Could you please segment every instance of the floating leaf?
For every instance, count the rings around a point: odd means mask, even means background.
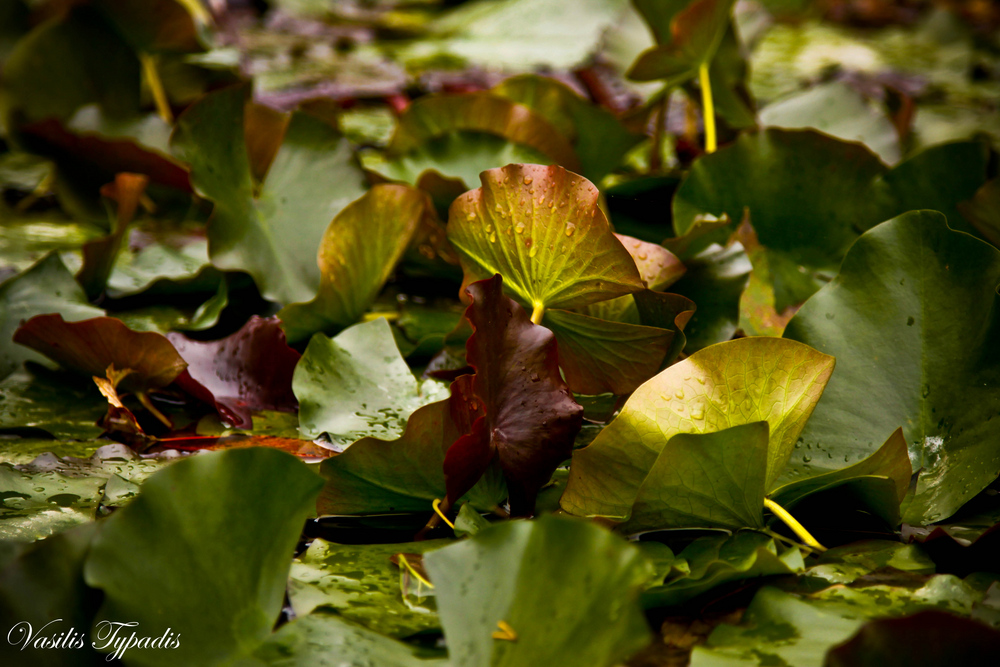
[[[103,311],[89,304],[83,291],[66,268],[59,256],[52,252],[26,271],[3,282],[0,286],[0,378],[4,378],[20,367],[25,360],[42,361],[44,357],[12,341],[15,330],[24,322],[37,315],[49,313],[60,313],[67,321],[75,321],[104,315]]]
[[[136,647],[129,650],[132,660],[142,664],[218,663],[248,652],[267,639],[281,610],[291,554],[322,480],[292,456],[269,449],[247,449],[208,453],[177,462],[147,480],[139,497],[105,521],[99,536],[94,540],[84,571],[88,585],[103,590],[105,598],[98,618],[130,618],[155,637],[171,631],[182,635],[178,647],[170,651]],[[147,530],[150,525],[159,526],[157,531]]]
[[[833,369],[834,359],[805,346],[774,338],[746,338],[711,346],[668,368],[638,388],[617,416],[590,445],[574,454],[568,485],[561,502],[563,508],[575,514],[627,519],[640,488],[669,439],[680,433],[708,433],[758,421],[767,421],[770,431],[764,487],[770,488],[781,472]]]
[[[672,559],[661,580],[644,591],[642,601],[647,608],[677,606],[730,582],[743,582],[768,576],[792,574],[803,570],[804,565],[801,553],[797,547],[780,550],[777,542],[765,534],[753,531],[740,531],[731,536],[713,536],[698,538]],[[654,542],[640,542],[639,547],[648,553],[664,549],[664,545]]]
[[[573,308],[634,292],[643,288],[634,261],[612,232],[604,214],[597,206],[598,190],[587,181],[557,166],[510,165],[481,174],[482,187],[466,193],[455,201],[449,214],[448,237],[458,253],[468,282],[501,274],[512,292],[526,305],[535,308]]]
[[[406,186],[385,184],[376,186],[364,195],[344,208],[328,226],[319,247],[318,263],[321,273],[319,291],[311,302],[288,305],[279,314],[283,328],[291,343],[304,339],[316,332],[335,332],[357,322],[374,301],[408,246],[424,216],[433,215],[427,197],[418,190]]]
[[[278,319],[253,316],[239,331],[222,340],[209,342],[193,341],[179,334],[169,334],[168,339],[188,365],[176,381],[179,386],[200,399],[214,405],[222,418],[237,427],[244,428],[252,425],[251,410],[274,410],[294,412],[298,404],[292,389],[293,373],[301,355],[286,344]]]
[[[102,401],[91,380],[71,373],[52,371],[37,366],[16,371],[0,382],[0,428],[14,430],[39,429],[57,438],[97,438],[104,430],[97,425],[106,412],[106,403]]]
[[[293,562],[290,575],[289,596],[296,613],[300,617],[319,609],[323,611],[335,610],[342,616],[383,635],[399,638],[440,627],[436,614],[412,610],[403,600],[400,584],[400,569],[389,561],[392,556],[401,552],[419,554],[440,548],[450,542],[442,540],[431,540],[417,543],[374,545],[340,545],[317,538],[302,555]]]
[[[136,392],[165,387],[184,371],[186,364],[168,339],[157,333],[131,331],[119,320],[109,317],[99,317],[77,322],[66,322],[60,314],[35,316],[19,327],[12,338],[15,342],[32,348],[68,369],[92,376],[103,376],[108,366],[114,365],[118,369],[128,369],[132,371],[121,383],[123,390]]]
[[[191,106],[180,118],[171,144],[176,153],[191,164],[191,180],[198,193],[216,204],[208,227],[210,255],[214,264],[221,269],[244,270],[251,274],[264,296],[284,304],[312,300],[320,284],[320,271],[315,260],[316,250],[330,221],[365,189],[362,174],[353,161],[349,144],[332,128],[304,114],[294,114],[265,180],[255,185],[243,127],[246,88],[236,87],[210,94]]]
[[[476,371],[471,385],[475,396],[482,402],[485,413],[472,424],[471,430],[449,448],[444,461],[448,500],[452,506],[480,479],[495,457],[506,479],[512,515],[532,515],[538,490],[550,480],[553,470],[570,456],[574,439],[581,426],[583,408],[576,403],[559,373],[554,335],[545,328],[531,323],[525,310],[502,293],[503,278],[498,276],[469,285],[467,292],[472,301],[465,314],[475,331],[466,344],[468,362]]]
[[[300,405],[300,429],[303,435],[313,438],[325,432],[334,444],[343,447],[365,436],[399,437],[410,414],[419,407],[443,398],[446,390],[442,384],[432,380],[418,382],[399,353],[387,322],[381,317],[373,321],[353,326],[332,339],[320,334],[313,336],[293,376],[292,387]]]
[[[805,444],[816,453],[809,461],[793,460],[785,479],[806,477],[867,456],[884,434],[902,425],[914,469],[922,469],[913,501],[903,514],[907,523],[928,523],[948,517],[1000,474],[1000,450],[992,443],[993,424],[990,418],[1000,410],[1000,366],[994,349],[985,343],[987,333],[997,327],[996,287],[1000,282],[1000,252],[966,234],[950,231],[941,213],[913,212],[886,222],[862,236],[848,254],[837,279],[807,303],[790,323],[785,335],[837,356],[839,370],[803,434]],[[851,345],[842,338],[849,329]],[[883,286],[874,294],[870,285]],[[856,343],[864,340],[863,353]]]
[[[650,568],[637,549],[606,530],[587,522],[548,515],[531,522],[509,522],[486,529],[469,539],[424,555],[424,565],[435,587],[437,605],[452,661],[469,667],[535,664],[585,664],[597,667],[617,664],[648,642],[648,629],[637,603],[639,590],[650,574]],[[498,625],[514,631],[511,641],[495,640]],[[573,582],[568,587],[556,582]]]

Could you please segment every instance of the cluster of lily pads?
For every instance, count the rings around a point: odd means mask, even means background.
[[[756,24],[783,16],[721,0],[588,0],[570,13],[555,0],[476,1],[419,15],[404,3],[346,9],[300,0],[276,2],[270,27],[241,28],[239,17],[212,14],[197,0],[95,0],[73,3],[0,0],[0,649],[5,664],[230,665],[602,665],[869,664],[891,655],[914,665],[978,659],[1000,637],[1000,497],[1000,212],[997,137],[989,126],[973,139],[902,141],[913,120],[858,98],[860,125],[830,126],[828,82],[759,110],[748,86],[748,43]],[[406,97],[402,87],[377,104],[358,81],[349,96],[318,96],[284,112],[253,67],[255,42],[283,19],[300,26],[363,25],[379,50],[356,44],[332,57],[350,72],[397,70],[413,91],[417,73],[463,73],[510,39],[519,48],[503,64],[506,74],[549,66],[558,76],[523,73],[466,90]],[[101,621],[136,623],[138,637],[177,634],[176,647],[99,645]],[[82,648],[45,648],[45,635],[72,630],[89,639]],[[614,85],[636,98],[626,110],[614,106]],[[509,34],[537,12],[537,28]],[[581,93],[577,82],[613,81]]]

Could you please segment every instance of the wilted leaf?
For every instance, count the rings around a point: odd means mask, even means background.
[[[293,412],[299,407],[291,386],[293,373],[301,355],[288,346],[277,319],[253,316],[239,331],[220,341],[200,342],[191,340],[179,334],[168,334],[168,339],[188,365],[176,380],[176,384],[198,398],[214,405],[222,418],[237,427],[244,428],[252,425],[251,410],[275,410]]]
[[[424,555],[424,564],[435,587],[438,610],[444,628],[451,661],[470,667],[509,666],[531,664],[576,664],[597,667],[616,665],[648,642],[648,629],[637,603],[639,591],[652,572],[638,550],[606,530],[587,522],[548,515],[531,522],[509,522],[486,529],[469,539]],[[509,641],[495,639],[501,621],[516,635]]]
[[[37,315],[57,312],[71,322],[103,315],[104,311],[89,304],[83,291],[57,255],[53,252],[22,273],[6,280],[0,286],[0,378],[4,378],[19,368],[25,360],[42,361],[43,357],[23,346],[15,344],[12,340],[15,331],[24,322]]]
[[[951,231],[940,213],[913,212],[883,223],[859,239],[847,256],[837,279],[805,304],[789,325],[785,335],[837,356],[839,370],[802,435],[812,453],[811,460],[793,460],[785,479],[806,477],[867,456],[884,437],[901,425],[915,470],[922,468],[914,500],[903,512],[907,523],[927,523],[946,518],[1000,475],[1000,449],[994,443],[996,428],[991,419],[1000,409],[1000,363],[996,348],[986,342],[998,326],[997,287],[1000,282],[1000,251],[965,234]]]
[[[300,429],[303,435],[313,438],[325,432],[336,446],[344,447],[365,436],[388,438],[399,436],[410,414],[419,407],[445,397],[445,385],[433,380],[418,382],[397,349],[388,324],[382,317],[373,321],[353,326],[332,339],[318,333],[313,337],[294,373],[292,385],[300,406]]]
[[[85,568],[86,583],[105,592],[99,618],[130,618],[155,637],[171,629],[183,637],[180,646],[170,651],[136,647],[129,651],[132,662],[147,665],[174,665],[179,661],[215,665],[253,650],[268,637],[281,610],[291,553],[322,481],[303,464],[289,455],[268,449],[246,449],[202,454],[176,463],[146,481],[138,498],[105,521],[99,536],[94,541]]]
[[[180,118],[171,144],[176,153],[191,164],[191,180],[197,192],[216,204],[208,229],[210,255],[214,264],[221,269],[244,270],[251,274],[264,296],[284,304],[313,299],[320,284],[320,270],[314,259],[324,231],[341,209],[364,192],[364,180],[346,141],[332,128],[304,114],[294,114],[264,182],[255,185],[243,125],[246,87],[236,87],[210,94],[191,106]]]
[[[501,274],[512,292],[527,306],[534,308],[573,308],[634,292],[643,288],[634,261],[612,232],[604,214],[597,206],[598,190],[587,181],[557,166],[509,165],[482,173],[482,187],[457,198],[449,213],[448,237],[458,253],[468,282]]]
[[[527,314],[517,303],[502,294],[503,277],[495,276],[489,280],[474,283],[466,289],[472,301],[465,314],[475,331],[466,344],[468,362],[476,370],[471,389],[482,403],[485,414],[476,419],[470,432],[458,439],[448,450],[444,462],[449,501],[452,506],[480,479],[495,457],[506,479],[512,515],[532,515],[538,490],[549,480],[555,468],[570,456],[574,439],[581,426],[583,408],[576,403],[559,373],[555,339],[550,331],[529,321]]]
[[[766,463],[765,488],[769,488],[779,476],[833,369],[834,359],[804,346],[773,338],[746,338],[711,346],[674,365],[640,386],[615,418],[590,445],[574,454],[568,486],[561,501],[563,509],[579,515],[627,518],[640,487],[668,441],[679,433],[709,433],[757,421],[767,421],[771,431]]]
[[[68,369],[92,376],[103,376],[108,366],[133,371],[121,382],[122,390],[136,392],[165,387],[181,374],[187,365],[167,338],[157,333],[131,331],[119,320],[109,317],[99,317],[78,322],[65,322],[60,314],[36,315],[18,328],[13,337],[14,342],[27,346],[43,354]]]
[[[321,273],[319,290],[312,302],[291,304],[278,313],[290,342],[302,340],[317,332],[335,332],[357,322],[374,301],[408,246],[424,216],[433,215],[426,195],[416,189],[400,185],[376,185],[363,196],[345,207],[327,227],[319,247],[318,263]]]

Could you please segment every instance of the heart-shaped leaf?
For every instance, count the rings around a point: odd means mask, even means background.
[[[365,436],[391,438],[400,436],[410,414],[419,407],[445,397],[445,385],[433,380],[418,382],[400,354],[386,319],[378,318],[373,321],[353,326],[332,339],[320,334],[313,336],[294,372],[292,387],[300,406],[300,431],[307,437],[314,438],[325,432],[334,444],[344,447]]]
[[[814,454],[810,461],[793,460],[785,479],[806,477],[867,456],[887,433],[902,425],[914,469],[922,469],[913,501],[903,514],[908,523],[925,523],[946,518],[1000,475],[1000,449],[995,442],[997,425],[991,419],[1000,409],[1000,361],[989,334],[1000,326],[996,288],[1000,281],[1000,251],[968,235],[950,230],[941,213],[912,212],[884,223],[862,236],[849,252],[836,280],[809,300],[787,326],[786,336],[812,345],[838,358],[838,372],[802,435]]]
[[[264,182],[255,183],[244,131],[244,107],[247,88],[240,86],[209,94],[188,108],[180,118],[171,144],[175,152],[191,165],[191,181],[198,193],[216,204],[208,229],[210,254],[214,264],[221,269],[244,270],[251,274],[265,297],[284,304],[311,300],[315,296],[322,276],[316,262],[316,250],[330,221],[349,203],[364,192],[364,177],[353,159],[349,144],[330,126],[303,114],[293,114]]]
[[[4,378],[19,368],[25,360],[40,361],[43,357],[25,347],[13,343],[14,333],[21,324],[36,315],[58,312],[70,322],[104,315],[104,311],[89,304],[83,291],[56,253],[51,253],[30,268],[0,284],[0,378]]]
[[[181,374],[187,365],[167,338],[157,333],[132,331],[119,320],[111,317],[99,317],[78,322],[66,322],[60,314],[37,315],[18,328],[12,340],[41,353],[66,368],[91,376],[103,377],[108,367],[113,365],[117,369],[131,371],[120,384],[122,390],[138,392],[165,387]]]
[[[416,189],[401,185],[382,184],[375,187],[343,209],[326,229],[319,247],[318,263],[321,273],[321,282],[315,299],[307,303],[291,304],[278,313],[290,342],[297,342],[317,332],[335,332],[357,322],[375,299],[405,251],[424,217],[434,215],[426,195]]]
[[[474,537],[425,555],[424,564],[435,587],[437,605],[452,661],[470,667],[481,667],[538,664],[568,664],[601,667],[616,665],[648,642],[648,628],[637,603],[638,593],[652,571],[637,549],[606,530],[588,522],[548,515],[533,521],[509,522],[480,531]]]
[[[104,591],[104,601],[98,619],[131,619],[156,638],[170,630],[183,636],[174,650],[139,647],[129,649],[130,660],[143,665],[218,664],[248,652],[267,639],[282,608],[290,562],[290,557],[322,480],[294,457],[271,449],[256,448],[207,453],[172,464],[146,481],[138,498],[108,518],[92,545],[85,569],[86,584]]]
[[[675,86],[696,76],[699,66],[709,63],[715,54],[729,25],[728,20],[735,0],[694,0],[671,16],[669,26],[669,42],[665,30],[654,27],[654,34],[658,39],[659,45],[641,53],[627,73],[628,78],[639,81],[665,80],[667,86]],[[640,3],[640,8],[648,7],[650,3]],[[666,16],[662,14],[657,17],[660,22]],[[669,3],[666,7],[670,7],[676,3]]]
[[[568,485],[560,503],[564,509],[576,514],[627,519],[640,487],[668,442],[679,433],[709,433],[762,420],[767,421],[770,431],[763,486],[770,488],[788,461],[797,439],[833,371],[834,359],[809,347],[774,338],[745,338],[711,346],[668,368],[638,388],[617,416],[588,447],[574,454]]]
[[[471,432],[459,439],[447,452],[444,465],[449,500],[452,505],[478,481],[495,457],[506,479],[512,515],[532,514],[538,490],[549,481],[555,468],[570,456],[574,439],[582,424],[583,408],[576,403],[559,373],[555,339],[548,329],[531,323],[525,311],[502,292],[503,278],[498,276],[469,285],[467,292],[472,301],[465,314],[475,331],[466,344],[468,362],[476,371],[472,387],[476,397],[482,401],[486,413],[473,423]]]
[[[222,340],[209,342],[193,341],[179,334],[169,334],[168,339],[188,365],[186,369],[176,380],[178,385],[193,395],[215,406],[221,418],[240,429],[252,426],[251,410],[273,410],[294,412],[298,404],[292,389],[293,373],[301,355],[288,346],[277,319],[253,316],[239,331]]]
[[[510,290],[526,305],[534,309],[573,308],[638,291],[644,287],[633,259],[612,232],[604,214],[597,205],[598,191],[592,184],[558,166],[510,165],[481,173],[482,187],[464,194],[453,202],[449,215],[448,237],[457,251],[468,282],[501,274]]]

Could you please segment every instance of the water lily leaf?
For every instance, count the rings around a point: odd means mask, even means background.
[[[85,568],[86,584],[103,590],[105,598],[98,618],[131,618],[153,636],[159,636],[170,628],[184,637],[179,647],[169,651],[137,647],[129,650],[131,662],[147,665],[174,664],[178,661],[215,665],[249,651],[267,639],[281,610],[292,551],[321,485],[321,479],[294,457],[271,449],[256,448],[207,453],[177,462],[147,480],[139,497],[107,519],[93,544]],[[159,530],[150,532],[148,526],[157,525]],[[153,607],[148,600],[160,601]]]
[[[325,229],[345,206],[364,192],[364,177],[353,159],[349,144],[332,128],[304,114],[293,114],[281,145],[263,183],[255,185],[243,127],[246,87],[234,87],[205,96],[180,116],[172,142],[173,151],[191,165],[191,180],[198,194],[216,203],[208,228],[209,250],[213,263],[221,269],[244,270],[251,274],[265,297],[285,304],[313,299],[320,284],[320,270],[314,259]]]
[[[222,340],[207,342],[193,341],[179,334],[171,334],[167,337],[188,365],[176,381],[179,386],[193,395],[215,406],[221,417],[238,428],[252,426],[251,410],[274,410],[294,412],[298,404],[292,389],[293,373],[301,355],[288,346],[277,318],[261,318],[254,315],[239,331]]]
[[[760,109],[760,121],[765,126],[791,129],[812,128],[846,141],[859,142],[867,146],[887,164],[891,165],[899,162],[901,155],[899,135],[886,113],[870,102],[852,86],[842,81],[833,81],[817,85],[772,103]]]
[[[112,115],[127,116],[139,110],[140,65],[136,55],[117,32],[93,8],[75,7],[65,18],[40,25],[19,42],[4,64],[4,85],[9,94],[10,106],[21,110],[28,121],[54,117],[64,119],[85,104],[96,103]]]
[[[739,301],[739,327],[748,336],[781,336],[787,323],[794,314],[795,306],[790,306],[780,313],[776,310],[774,285],[766,249],[761,246],[749,219],[744,219],[736,232],[736,237],[745,250],[753,268]]]
[[[155,0],[151,2],[137,2],[133,0],[97,0],[95,5],[101,9],[107,17],[137,51],[154,52],[186,52],[199,51],[203,49],[199,36],[202,29],[212,21],[211,16],[203,6],[193,0]]]
[[[685,349],[690,353],[720,342],[729,340],[737,330],[740,319],[740,303],[751,278],[753,267],[745,250],[740,243],[736,242],[726,246],[712,244],[690,258],[685,259],[686,274],[670,288],[698,305],[684,329],[687,344]]]
[[[361,438],[339,455],[326,459],[321,465],[321,472],[327,480],[317,504],[319,513],[340,515],[406,512],[428,512],[434,499],[444,498],[447,491],[443,466],[446,451],[460,437],[471,430],[473,421],[482,413],[482,409],[472,393],[471,376],[464,376],[452,383],[450,398],[417,408],[405,423],[405,429],[398,439],[389,441],[371,437]],[[506,487],[492,471],[470,490],[469,497],[476,507],[486,510],[493,508],[507,496]]]
[[[744,615],[740,626],[720,625],[710,635],[705,646],[694,648],[691,663],[695,667],[718,665],[767,665],[783,661],[789,664],[821,667],[828,649],[847,640],[870,619],[901,616],[932,608],[967,615],[974,602],[983,596],[969,584],[951,575],[938,575],[930,579],[924,586],[914,589],[881,585],[853,588],[835,585],[809,597],[801,597],[765,586],[756,595]]]
[[[886,167],[866,148],[809,131],[770,129],[740,136],[735,143],[697,160],[679,189],[673,203],[673,220],[678,237],[690,232],[699,214],[727,215],[733,221],[742,221],[746,208],[761,245],[766,249],[775,293],[775,308],[780,312],[805,300],[834,275],[844,254],[861,232],[888,217],[878,197],[868,193],[874,180],[885,173]],[[841,166],[832,174],[826,167],[832,163]]]
[[[12,341],[16,329],[24,322],[36,315],[50,313],[59,313],[69,322],[101,316],[104,312],[88,303],[84,292],[67,269],[57,254],[51,253],[30,268],[0,284],[0,378],[6,377],[20,367],[25,360],[44,361],[44,357]]]
[[[830,649],[825,658],[824,667],[871,667],[893,663],[928,667],[949,663],[970,665],[991,660],[1000,641],[1000,631],[983,624],[940,611],[929,610],[897,619],[878,619],[867,622],[846,642]]]
[[[674,528],[687,527],[764,528],[763,516],[769,433],[767,421],[759,421],[707,433],[679,433],[668,440],[638,490],[629,521],[621,528],[628,533],[667,526]]]
[[[935,563],[919,546],[884,540],[867,540],[830,549],[818,555],[817,560],[803,572],[801,582],[817,581],[820,589],[825,588],[832,584],[850,584],[861,578],[887,568],[903,572],[926,575],[933,574],[936,568]]]
[[[995,246],[1000,247],[1000,178],[994,178],[982,186],[969,201],[959,203],[958,208],[965,217],[976,229],[980,234]]]
[[[456,7],[429,25],[433,38],[412,43],[398,55],[411,67],[443,60],[464,62],[494,69],[500,67],[515,71],[528,71],[543,67],[558,69],[571,69],[581,64],[597,51],[603,32],[617,20],[627,7],[625,0],[582,0],[570,8],[558,0],[513,0],[501,3],[478,1]]]
[[[628,78],[638,81],[665,80],[668,87],[678,85],[696,76],[700,66],[711,61],[715,54],[729,25],[729,17],[734,0],[694,0],[670,17],[669,41],[665,40],[665,31],[654,28],[654,35],[658,37],[659,45],[640,54],[627,73]],[[672,9],[675,3],[671,3],[666,6]],[[649,4],[640,5],[640,11]]]
[[[134,251],[125,247],[117,260],[109,277],[106,290],[108,295],[113,298],[132,296],[150,290],[155,294],[160,290],[175,292],[202,291],[218,291],[217,285],[222,279],[222,273],[210,265],[207,240],[184,236],[178,245],[156,242],[144,246]]]
[[[57,438],[97,438],[104,430],[96,424],[107,412],[107,403],[101,397],[90,378],[83,378],[71,373],[51,371],[45,368],[33,365],[13,373],[0,382],[0,428],[18,431],[24,429],[40,429]]]
[[[582,423],[583,408],[576,403],[559,373],[555,337],[548,329],[531,323],[526,312],[502,292],[503,278],[498,275],[488,280],[473,283],[466,290],[472,301],[465,314],[475,331],[466,344],[468,363],[476,370],[471,386],[476,397],[482,402],[485,414],[475,419],[471,431],[448,448],[444,463],[449,502],[453,506],[483,475],[495,457],[503,473],[509,493],[511,512],[514,516],[532,515],[538,490],[549,481],[554,470],[570,456],[574,439]]]
[[[435,587],[437,605],[452,661],[469,667],[535,664],[585,664],[597,667],[617,664],[648,642],[648,629],[637,602],[639,591],[652,572],[639,550],[606,530],[587,522],[548,515],[531,522],[509,522],[486,529],[469,539],[424,555],[424,565]],[[574,582],[570,587],[557,582]]]
[[[536,308],[572,308],[638,291],[643,287],[634,261],[612,232],[604,214],[597,206],[598,191],[591,183],[557,166],[510,165],[481,173],[482,187],[464,194],[453,203],[449,216],[448,237],[458,254],[468,282],[501,274],[512,292],[526,305]],[[579,261],[580,257],[588,257],[587,263]]]
[[[542,323],[555,334],[559,347],[559,364],[563,371],[568,386],[575,392],[585,394],[597,394],[609,392],[619,395],[627,395],[659,370],[673,344],[677,331],[603,319],[565,310],[553,309],[545,312]],[[631,300],[632,296],[618,297]],[[604,302],[587,307],[599,306]]]
[[[7,664],[17,664],[29,656],[31,664],[41,667],[85,666],[93,667],[104,662],[103,657],[92,650],[85,635],[76,646],[68,642],[67,649],[35,649],[30,642],[37,637],[35,633],[55,619],[61,621],[47,626],[47,630],[64,634],[75,628],[77,638],[91,622],[99,604],[96,595],[85,584],[82,572],[92,539],[100,525],[91,521],[33,544],[0,543],[0,552],[5,547],[11,548],[8,558],[0,562],[0,622],[9,634],[0,647],[0,658]],[[28,633],[24,623],[29,624],[33,632]]]
[[[400,569],[389,561],[392,556],[399,553],[423,554],[448,544],[447,540],[433,540],[404,544],[342,545],[318,539],[292,563],[289,586],[289,597],[296,614],[301,617],[318,609],[322,611],[335,610],[342,616],[382,635],[399,638],[440,627],[437,615],[423,610],[412,610],[403,600],[400,584]]]
[[[365,436],[392,438],[400,435],[410,414],[419,407],[444,398],[447,390],[445,384],[432,380],[418,382],[400,354],[386,319],[377,319],[351,327],[332,339],[320,334],[314,335],[294,372],[292,387],[300,406],[300,432],[311,439],[327,432],[334,445],[345,447]]]
[[[27,270],[51,251],[58,251],[63,261],[73,263],[72,269],[78,268],[80,249],[85,242],[103,236],[107,230],[92,223],[71,221],[57,212],[51,211],[36,213],[29,212],[19,213],[0,201],[0,218],[5,222],[0,227],[0,280],[4,280],[16,273]]]
[[[319,247],[318,263],[321,273],[319,290],[312,302],[289,305],[278,313],[290,342],[302,340],[317,332],[335,332],[357,322],[374,301],[408,246],[424,216],[433,215],[426,195],[416,189],[401,185],[384,184],[375,186],[363,196],[345,207],[327,227]]]
[[[911,465],[906,441],[901,428],[895,431],[877,451],[857,463],[821,474],[796,480],[779,486],[771,492],[770,497],[785,509],[791,509],[800,500],[809,495],[826,492],[846,486],[863,487],[850,489],[856,494],[877,498],[879,493],[866,494],[863,486],[872,485],[878,488],[887,487],[890,491],[888,504],[869,501],[866,505],[893,526],[899,523],[899,508],[908,490],[912,473]]]
[[[212,327],[217,324],[223,311],[229,304],[229,293],[227,283],[220,275],[216,293],[195,308],[181,308],[163,304],[157,304],[126,311],[117,311],[112,314],[132,330],[139,331],[150,331],[162,333],[173,331],[201,331]],[[216,273],[215,269],[210,267],[207,272]]]
[[[796,441],[833,371],[834,359],[811,348],[775,338],[745,338],[711,346],[666,369],[637,389],[616,417],[589,446],[574,454],[568,486],[561,500],[562,508],[574,514],[627,519],[640,488],[669,439],[680,433],[712,433],[733,426],[766,420],[770,429],[764,488],[771,488],[790,457]]]
[[[570,141],[579,160],[580,173],[593,182],[598,182],[621,162],[627,152],[643,138],[628,131],[610,111],[598,105],[590,103],[564,84],[555,79],[532,74],[527,74],[506,79],[489,92],[526,106],[545,118],[565,137]]]
[[[902,425],[914,469],[921,469],[914,500],[903,513],[907,523],[926,523],[946,518],[996,478],[1000,470],[1000,451],[994,443],[995,426],[990,418],[1000,410],[1000,361],[984,336],[998,326],[995,288],[1000,282],[1000,252],[986,243],[949,229],[942,214],[927,211],[909,213],[889,221],[862,236],[848,254],[836,280],[810,300],[790,322],[785,335],[838,357],[838,372],[802,435],[815,454],[810,462],[793,459],[784,478],[792,480],[833,469],[845,460],[865,458],[885,435]],[[851,341],[867,341],[863,350],[843,338],[847,330]],[[872,284],[884,285],[873,294]]]
[[[109,317],[99,317],[77,322],[66,322],[60,314],[36,315],[19,327],[14,334],[13,341],[39,352],[68,369],[92,376],[103,377],[108,366],[132,371],[120,384],[122,390],[132,392],[165,387],[181,374],[187,365],[167,338],[157,333],[131,331],[119,320]]]
[[[659,581],[642,592],[642,601],[645,608],[677,606],[730,582],[740,582],[775,575],[783,575],[801,572],[804,567],[803,557],[797,546],[782,550],[774,540],[763,533],[743,530],[731,536],[713,536],[698,538],[671,560]],[[653,542],[639,542],[640,548],[644,550],[660,549],[663,545]]]

